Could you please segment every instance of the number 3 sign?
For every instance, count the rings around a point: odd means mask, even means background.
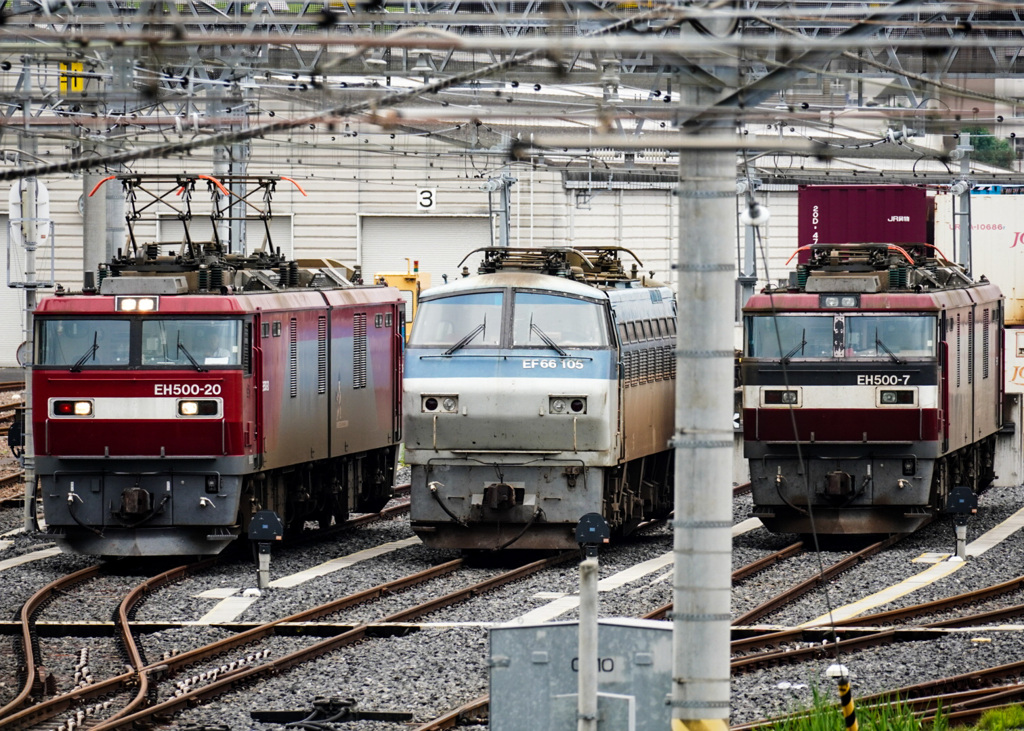
[[[432,210],[436,204],[436,189],[417,189],[417,207],[421,210]]]

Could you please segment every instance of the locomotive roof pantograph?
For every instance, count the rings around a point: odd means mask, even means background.
[[[852,243],[848,244],[814,244],[799,248],[790,259],[805,251],[810,251],[809,261],[798,265],[795,271],[791,272],[788,284],[774,288],[770,285],[762,291],[769,293],[780,291],[838,294],[866,294],[892,291],[919,292],[970,287],[989,281],[983,276],[977,283],[971,279],[960,265],[952,262],[933,245],[924,243],[899,245],[878,243]]]
[[[102,294],[211,293],[225,294],[262,291],[278,291],[296,288],[331,289],[353,286],[354,270],[333,260],[289,260],[273,242],[269,222],[273,216],[271,202],[279,180],[291,183],[305,196],[305,192],[297,182],[284,176],[257,176],[231,175],[218,178],[203,174],[155,175],[130,174],[105,177],[90,191],[90,196],[111,180],[121,181],[128,209],[125,216],[128,229],[127,251],[120,248],[110,262],[99,265],[99,286]],[[264,236],[261,246],[250,253],[236,252],[220,236],[220,227],[239,218],[231,215],[231,201],[241,202],[250,213],[247,219],[255,218],[263,222]],[[181,241],[140,243],[135,233],[138,222],[169,221],[168,211],[181,225]],[[208,240],[195,240],[190,225],[199,215],[193,209],[194,195],[199,184],[205,184],[211,199],[209,218],[212,224],[212,237]],[[88,280],[83,291],[96,291]]]
[[[475,254],[483,251],[484,256],[478,269],[478,274],[489,274],[501,271],[527,271],[561,277],[600,287],[627,286],[642,281],[642,286],[661,286],[639,275],[639,268],[644,265],[630,249],[616,246],[575,246],[569,247],[520,248],[512,247],[485,247],[469,252],[459,266]],[[634,261],[628,273],[625,268],[620,253],[627,253]]]

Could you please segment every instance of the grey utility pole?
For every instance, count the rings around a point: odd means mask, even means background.
[[[970,174],[971,154],[974,149],[971,143],[971,134],[960,132],[960,141],[956,148],[952,151],[951,158],[959,160],[960,170],[960,178],[951,187],[950,192],[953,197],[954,209],[953,224],[954,222],[953,239],[955,243],[958,231],[960,236],[959,255],[954,242],[953,258],[959,258],[959,262],[964,268],[969,277],[972,273],[971,189]]]
[[[681,151],[679,165],[679,290],[675,457],[674,582],[673,636],[672,731],[725,731],[728,727],[730,688],[729,641],[730,637],[733,410],[734,247],[736,209],[735,152]],[[701,104],[700,92],[692,91],[692,100],[683,96],[684,104]]]

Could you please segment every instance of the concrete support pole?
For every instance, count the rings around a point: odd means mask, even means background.
[[[83,174],[82,210],[83,220],[83,272],[96,272],[100,263],[109,261],[107,242],[107,205],[105,192],[102,188],[90,198],[89,194],[104,176],[101,172],[88,171]],[[110,181],[106,185],[119,188],[115,181]]]
[[[598,723],[598,558],[588,557],[579,565],[580,585],[579,634],[578,645],[578,717],[577,731],[597,731]]]
[[[37,178],[31,177],[20,181],[21,198],[20,233],[25,252],[25,330],[26,354],[24,363],[25,371],[24,451],[22,459],[24,474],[25,495],[23,513],[23,527],[28,534],[38,530],[36,516],[36,497],[37,475],[35,465],[32,367],[34,363],[34,312],[37,303],[36,248],[38,240],[37,199]],[[23,106],[26,118],[26,128],[21,137],[20,149],[28,154],[29,159],[35,159],[37,152],[37,138],[28,131],[28,121],[31,117],[30,106],[31,72],[26,69],[26,99]]]
[[[124,190],[119,181],[113,180],[105,184],[101,189],[106,191],[105,200],[106,215],[105,219],[106,233],[105,239],[106,243],[106,255],[105,260],[109,261],[119,249],[127,249],[126,235],[125,204]]]
[[[672,731],[726,731],[729,717],[732,484],[733,341],[736,193],[734,152],[683,151],[679,158],[679,287],[675,469],[674,571]]]
[[[954,223],[958,225],[961,236],[960,247],[960,261],[969,277],[972,275],[972,247],[971,194],[968,182],[970,177],[971,153],[974,149],[971,143],[970,133],[961,133],[960,142],[956,149],[960,154],[960,180],[964,185],[953,186],[962,189],[956,194],[957,202]]]

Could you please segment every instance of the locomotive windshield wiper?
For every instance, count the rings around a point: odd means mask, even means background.
[[[80,371],[83,364],[91,357],[95,358],[95,354],[98,349],[98,331],[94,331],[94,338],[92,344],[86,351],[70,368],[70,372],[76,372]]]
[[[793,356],[807,345],[806,336],[805,338],[806,330],[802,331],[801,341],[782,357],[781,362],[784,364],[788,363]]]
[[[567,353],[560,347],[545,333],[538,326],[533,323],[531,317],[530,330],[536,332],[541,339],[551,348],[555,350],[561,357],[566,357]]]
[[[884,343],[878,336],[877,328],[876,330],[875,339],[876,348],[881,348],[895,363],[900,365],[904,364],[904,361],[895,355]]]
[[[476,336],[485,331],[486,325],[486,316],[483,322],[471,331],[447,350],[442,355],[450,355],[469,344]]]
[[[177,350],[183,353],[195,368],[199,372],[204,372],[208,369],[204,369],[181,342],[180,337],[180,331],[177,338]]]

